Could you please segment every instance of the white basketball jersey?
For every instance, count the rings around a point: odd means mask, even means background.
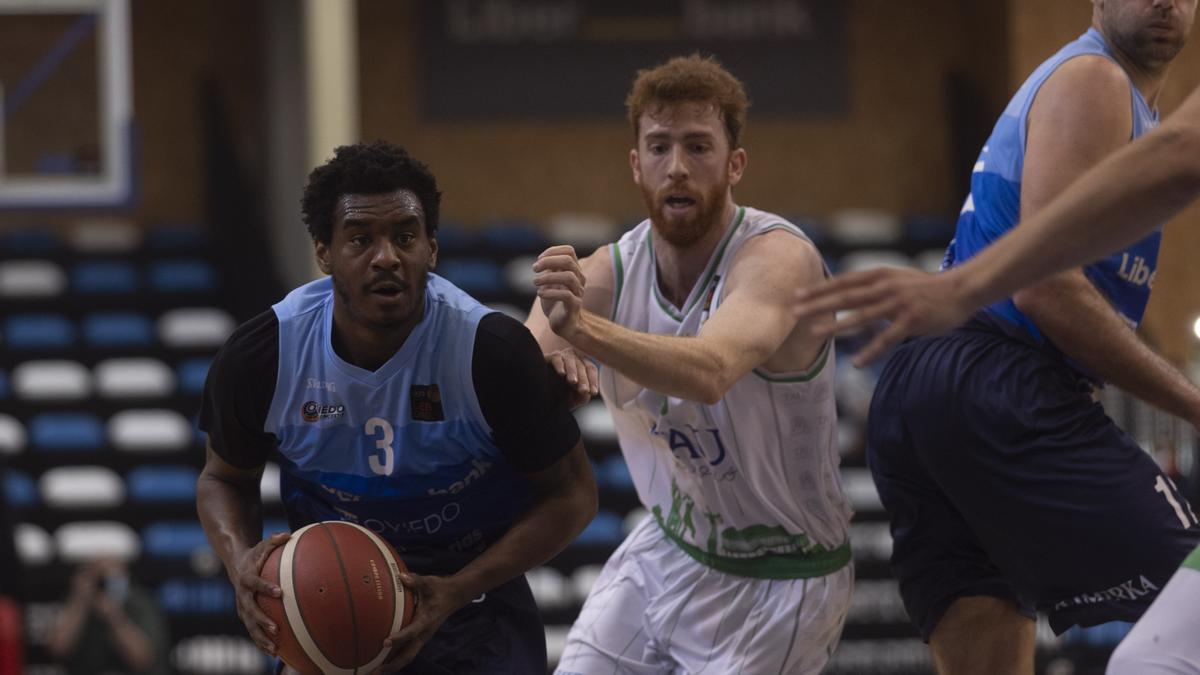
[[[645,388],[610,368],[602,368],[600,390],[616,426],[620,444],[641,500],[673,542],[699,562],[725,572],[759,578],[798,578],[826,575],[849,562],[848,525],[852,510],[840,486],[835,438],[834,357],[831,343],[807,372],[774,373],[756,369],[744,376],[714,405],[671,397]],[[612,320],[635,331],[694,337],[721,302],[728,270],[740,247],[750,238],[777,229],[808,239],[798,227],[773,214],[742,206],[682,308],[673,307],[659,292],[651,224],[645,220],[610,247],[616,277]]]

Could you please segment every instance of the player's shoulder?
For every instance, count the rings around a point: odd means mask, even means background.
[[[273,308],[269,308],[239,325],[228,337],[222,350],[223,352],[236,354],[259,353],[273,349],[277,354],[278,348],[280,324],[278,316]]]
[[[1091,107],[1107,104],[1128,107],[1131,82],[1127,73],[1119,64],[1106,56],[1095,54],[1081,54],[1065,61],[1049,75],[1037,94],[1037,99],[1044,99],[1048,96],[1060,98],[1065,102]]]

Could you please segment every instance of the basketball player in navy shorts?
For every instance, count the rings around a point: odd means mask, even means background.
[[[1140,321],[1154,278],[1160,234],[1157,230],[1097,263],[1053,277],[985,308],[957,330],[901,344],[885,365],[871,406],[867,458],[892,525],[894,568],[908,612],[930,645],[939,674],[1033,673],[1034,611],[1047,612],[1053,630],[1140,617],[1200,538],[1195,512],[1150,457],[1114,425],[1091,395],[1094,385],[1106,380],[1192,423],[1200,423],[1200,391],[1137,339],[1133,330]],[[1157,125],[1156,101],[1170,62],[1185,43],[1195,12],[1195,0],[1095,0],[1092,28],[1040,66],[1012,99],[974,167],[972,189],[947,252],[947,268],[964,263],[1015,226],[1019,219],[1033,217],[1088,168]]]
[[[931,275],[910,270],[884,269],[846,275],[811,292],[800,292],[800,316],[817,316],[835,310],[857,310],[840,323],[839,329],[852,330],[866,323],[887,318],[891,324],[858,355],[864,363],[906,336],[944,331],[964,321],[971,311],[1053,273],[1092,261],[1147,233],[1200,197],[1200,91],[1199,87],[1162,127],[1105,160],[1039,213],[970,261],[942,274]],[[1200,624],[1200,550],[1198,546],[1185,560],[1113,655],[1106,670],[1111,675],[1200,675],[1200,641],[1196,640],[1195,627]]]
[[[401,576],[418,599],[413,623],[388,638],[394,656],[379,672],[417,674],[524,674],[546,671],[545,633],[524,573],[562,550],[595,515],[597,490],[561,380],[552,372],[531,334],[519,322],[486,308],[433,272],[440,196],[431,172],[398,147],[379,142],[340,147],[333,158],[310,173],[302,205],[320,269],[330,276],[304,285],[235,331],[214,360],[205,388],[199,426],[209,433],[206,462],[197,487],[199,517],[236,590],[238,612],[257,645],[271,655],[277,630],[255,602],[255,594],[281,594],[259,576],[264,559],[287,535],[262,538],[260,479],[268,459],[281,466],[280,491],[291,529],[326,519],[352,521],[379,533],[395,547],[413,574]]]

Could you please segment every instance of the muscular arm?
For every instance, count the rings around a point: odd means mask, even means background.
[[[452,577],[461,590],[463,603],[547,561],[572,542],[596,514],[598,501],[596,484],[582,442],[548,468],[526,475],[533,485],[537,501],[496,543]]]
[[[1036,214],[1023,214],[1023,223],[954,272],[974,306],[991,303],[1051,273],[1073,266],[1090,263],[1146,235],[1200,197],[1200,87],[1162,126],[1109,156]]]
[[[613,269],[612,255],[609,246],[602,246],[590,255],[579,260],[579,268],[584,279],[583,288],[583,309],[602,316],[610,316],[615,298],[615,275]],[[554,333],[539,300],[535,298],[525,324],[537,341],[544,354],[549,354],[563,349],[572,347],[571,343]]]
[[[238,468],[224,461],[209,444],[206,450],[206,461],[197,483],[197,511],[208,540],[223,563],[231,579],[236,579],[234,567],[237,556],[255,545],[261,538],[263,523],[260,485],[263,468],[247,469]]]
[[[797,328],[791,304],[796,289],[818,283],[824,275],[819,256],[810,244],[787,232],[773,231],[750,239],[739,251],[731,267],[722,302],[695,337],[667,336],[634,331],[609,321],[584,307],[575,323],[559,330],[559,335],[578,348],[651,390],[682,398],[710,403],[718,402],[737,380],[775,355]],[[797,337],[802,355],[791,364],[796,370],[807,366],[818,354],[822,340]],[[553,291],[542,296],[554,299]]]
[[[1022,218],[1034,217],[1084,171],[1127,143],[1131,121],[1129,84],[1123,72],[1105,59],[1079,58],[1066,63],[1043,87],[1030,112],[1022,190]],[[1059,349],[1098,376],[1167,411],[1189,420],[1200,420],[1200,391],[1142,342],[1079,269],[1058,274],[1016,293],[1014,302]]]

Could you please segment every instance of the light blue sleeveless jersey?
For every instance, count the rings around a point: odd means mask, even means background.
[[[1017,224],[1020,218],[1021,185],[1026,139],[1027,116],[1036,94],[1044,82],[1067,60],[1080,55],[1101,55],[1113,61],[1111,51],[1098,31],[1091,29],[1039,66],[1014,96],[996,125],[975,166],[971,182],[971,190],[957,224],[956,234],[947,250],[944,268],[969,259]],[[1142,319],[1154,279],[1161,236],[1161,229],[1112,256],[1085,268],[1086,276],[1131,326],[1137,327]],[[984,311],[1019,336],[1023,333],[1040,345],[1045,338],[1030,319],[1019,311],[1010,298],[987,307]],[[1133,118],[1132,139],[1151,131],[1158,123],[1157,111],[1151,110],[1142,94],[1130,83]]]
[[[478,322],[491,311],[442,278],[430,274],[423,318],[396,354],[374,373],[344,362],[332,348],[333,290],[328,277],[299,287],[273,307],[279,322],[279,375],[264,430],[276,435],[281,464],[281,495],[292,527],[320,520],[346,520],[362,524],[383,536],[400,551],[424,560],[427,552],[448,569],[459,567],[501,536],[532,502],[526,479],[513,469],[492,441],[491,430],[481,411],[472,379],[472,359]]]

